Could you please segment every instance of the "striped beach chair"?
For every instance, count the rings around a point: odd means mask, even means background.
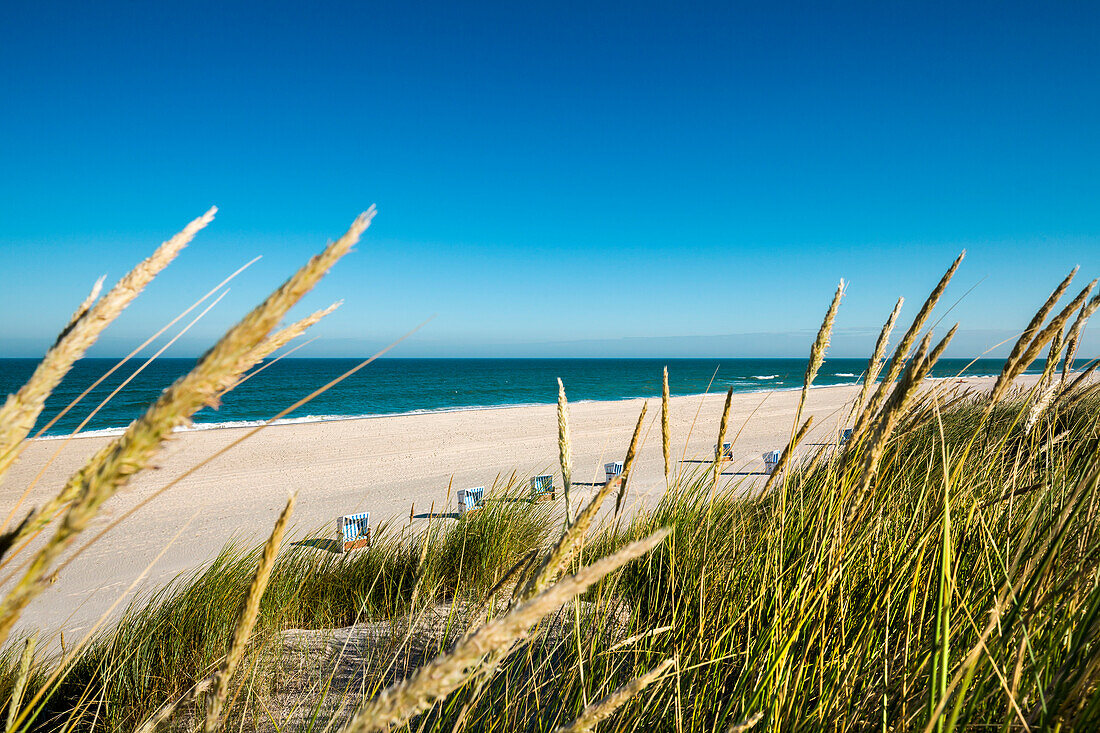
[[[340,516],[337,521],[337,539],[342,553],[351,550],[370,546],[369,512]]]
[[[605,483],[610,481],[623,473],[623,462],[612,462],[604,464],[605,474]]]
[[[530,482],[532,499],[536,501],[551,500],[555,499],[555,493],[553,487],[553,475],[540,475],[531,478]]]
[[[723,442],[720,451],[717,445],[715,447],[715,452],[716,460],[721,459],[721,460],[730,461],[734,458],[732,446],[732,442]]]
[[[484,487],[477,487],[469,489],[461,489],[457,492],[458,506],[460,515],[464,515],[482,508],[484,504]]]
[[[765,471],[769,474],[773,473],[780,460],[781,454],[777,449],[763,454],[763,458],[765,466]]]

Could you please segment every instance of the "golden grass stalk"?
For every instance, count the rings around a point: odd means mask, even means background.
[[[1037,333],[1026,346],[1021,346],[1022,338],[1018,341],[997,380],[991,393],[987,408],[989,412],[1010,389],[1015,379],[1031,365],[1048,342],[1052,340],[1056,333],[1062,332],[1070,316],[1082,306],[1097,283],[1094,279],[1044,328]],[[1040,313],[1045,317],[1051,303],[1050,299],[1032,320],[1033,324]],[[1059,290],[1068,282],[1064,281],[1050,298],[1056,300],[1055,295],[1061,296]],[[1024,333],[1033,333],[1035,329],[1030,324]]]
[[[273,353],[300,336],[322,319],[333,312],[342,305],[342,301],[333,304],[324,309],[317,311],[302,319],[272,334],[252,350],[248,358],[252,364],[258,364]],[[243,376],[231,387],[224,391],[228,392],[250,377],[252,373]]]
[[[41,436],[46,432],[96,388],[130,360],[186,316],[261,258],[257,256],[236,270],[195,302],[150,336],[102,374],[36,431],[34,437]],[[8,514],[0,525],[0,533],[4,532],[32,490],[72,438],[91,420],[92,416],[106,405],[122,387],[121,384],[89,414],[83,419],[78,427],[57,448],[54,453],[42,466],[34,478],[24,488],[23,492],[10,509]],[[191,326],[187,326],[168,343],[171,343]],[[160,349],[146,364],[161,353],[167,346]],[[134,372],[123,384],[128,383],[138,372]],[[217,298],[223,297],[227,291],[223,291]],[[210,309],[209,305],[204,313]]]
[[[559,458],[563,481],[563,487],[565,520],[568,527],[571,521],[570,498],[571,476],[571,455],[570,432],[568,418],[568,404],[562,380],[558,378],[558,388],[559,386],[557,409]]]
[[[1062,331],[1057,331],[1051,341],[1043,371],[1036,385],[1033,400],[1024,423],[1024,433],[1029,435],[1039,419],[1051,402],[1060,384],[1054,378],[1058,361],[1067,335]]]
[[[226,285],[256,262],[260,260],[262,256],[256,256],[232,273],[186,309],[178,314],[174,318],[151,335],[101,375],[72,400],[35,433],[35,437],[42,435],[86,397],[91,392],[130,360],[204,302],[217,293]],[[222,297],[226,292],[222,292],[218,297]]]
[[[204,726],[205,733],[213,733],[218,727],[225,700],[228,694],[230,680],[242,658],[258,614],[261,599],[268,583],[288,523],[296,501],[296,492],[290,496],[271,533],[263,548],[257,567],[238,617],[231,639],[229,650],[220,667],[213,677],[213,688],[206,700],[206,712]]]
[[[292,306],[298,302],[358,240],[374,215],[373,207],[357,218],[347,232],[311,260],[225,334],[200,360],[192,370],[167,388],[143,416],[130,424],[124,433],[102,449],[72,477],[55,500],[70,505],[54,535],[29,562],[24,574],[0,603],[0,644],[4,641],[22,610],[42,589],[42,581],[51,566],[79,533],[83,531],[98,512],[99,507],[129,481],[132,475],[142,470],[174,429],[187,423],[194,412],[211,403],[251,365],[250,355]]]
[[[439,656],[418,670],[408,679],[390,686],[362,706],[342,729],[346,733],[363,733],[367,731],[378,731],[402,724],[414,716],[430,708],[434,701],[456,690],[484,666],[484,659],[488,656],[496,663],[505,656],[499,652],[525,636],[532,625],[590,587],[608,574],[650,551],[668,536],[669,530],[663,529],[583,568],[575,574],[567,577],[500,617],[487,622],[476,631],[459,641],[450,653]]]
[[[253,363],[258,363],[291,341],[297,338],[314,325],[325,317],[329,315],[342,305],[342,301],[338,301],[324,309],[317,311],[294,323],[276,332],[262,342],[252,351],[250,358]]]
[[[798,426],[809,390],[812,385],[823,362],[830,342],[831,333],[841,300],[844,294],[845,282],[841,279],[815,340],[811,348],[803,385],[793,424]]]
[[[869,402],[864,406],[855,424],[849,445],[854,446],[869,427],[872,419],[878,412],[903,368],[909,352],[931,313],[935,308],[965,256],[964,250],[958,256],[942,277],[924,303],[892,355],[885,377],[881,380]]]
[[[1067,336],[1065,359],[1063,366],[1061,381],[1065,383],[1073,369],[1073,364],[1076,354],[1080,336],[1087,322],[1100,305],[1100,295],[1096,295],[1085,305],[1083,305]]]
[[[229,291],[224,291],[211,304],[116,387],[92,410],[82,420],[74,430],[57,448],[24,490],[17,503],[17,508],[76,434],[80,432],[102,408],[106,405],[149,365],[208,313]],[[43,507],[32,509],[21,523],[11,532],[3,534],[3,547],[14,548],[13,554],[20,552],[24,543],[34,536],[53,520],[72,496],[71,491],[68,497],[63,492],[47,500]],[[7,552],[0,550],[1,559]],[[6,565],[6,561],[0,561],[0,567]]]
[[[904,301],[900,296],[893,310],[881,330],[875,345],[872,356],[869,361],[859,395],[853,406],[853,411],[862,408],[871,388],[875,383],[882,369],[882,363],[891,334],[894,328]]]
[[[727,393],[720,422],[712,469],[712,489],[716,489],[721,471],[722,462],[724,454],[722,448],[724,440],[728,427],[728,423],[731,406],[733,388],[729,387]]]
[[[1080,399],[1085,393],[1084,391],[1078,391],[1078,388],[1085,384],[1092,374],[1095,373],[1100,365],[1100,360],[1094,359],[1085,366],[1069,384],[1062,391],[1062,395],[1073,395],[1070,402]]]
[[[661,678],[664,674],[674,663],[674,658],[668,658],[651,671],[634,679],[618,688],[606,696],[588,705],[574,721],[566,726],[559,726],[554,733],[588,733],[594,730],[598,723],[614,714],[620,707],[651,684]]]
[[[770,491],[774,484],[782,474],[787,465],[792,459],[794,451],[797,446],[805,436],[813,422],[813,417],[811,414],[798,430],[784,449],[777,464],[767,479],[762,493]]]
[[[1017,340],[1005,362],[1002,372],[994,386],[993,394],[998,394],[998,390],[1012,366],[1016,362],[1020,359],[1042,324],[1064,293],[1078,272],[1079,268],[1075,266],[1057,287],[1052,292],[1048,298],[1034,315]]]
[[[663,372],[662,399],[662,414],[661,418],[662,436],[662,447],[664,463],[664,472],[666,480],[666,486],[671,472],[671,460],[670,445],[671,441],[670,428],[670,395],[667,366],[665,366]]]
[[[20,659],[17,675],[12,689],[5,730],[9,733],[14,729],[18,714],[19,708],[22,703],[23,696],[29,676],[31,664],[37,639],[37,632],[26,639]]]
[[[179,233],[159,246],[156,251],[127,274],[102,298],[92,306],[87,298],[56,342],[47,352],[29,379],[17,393],[9,396],[0,411],[0,477],[4,474],[19,455],[21,442],[26,438],[44,407],[45,401],[71,368],[73,363],[82,357],[103,331],[142,291],[214,217],[217,208],[212,209],[190,223]]]
[[[623,470],[619,478],[619,491],[616,498],[616,503],[615,512],[618,513],[620,509],[622,501],[625,495],[627,482],[636,454],[638,443],[647,409],[647,403],[643,401],[643,405],[636,424],[623,464]]]
[[[241,376],[250,367],[298,336],[322,318],[336,309],[341,303],[336,303],[301,320],[273,334],[255,347],[243,360],[241,370],[231,382],[227,382],[217,395],[206,404],[216,405],[219,397],[237,386],[248,377]],[[75,498],[79,486],[78,475],[70,479],[61,492],[48,500],[43,506],[32,511],[24,521],[3,539],[6,547],[16,546],[44,528],[63,508]],[[223,294],[179,334],[152,357],[146,364],[158,355],[216,304]],[[129,378],[105,400],[104,404],[127,383]],[[91,462],[82,469],[86,474],[92,467]],[[107,446],[99,454],[105,454],[112,446]],[[90,416],[81,425],[85,425]]]
[[[106,276],[102,275],[96,280],[90,293],[74,312],[71,316],[69,321],[59,334],[55,341],[55,345],[63,339],[85,315],[95,302],[101,293]]]
[[[859,493],[866,491],[877,472],[878,466],[890,437],[897,425],[907,412],[920,391],[924,379],[941,356],[957,331],[957,323],[929,354],[928,350],[931,342],[931,331],[926,335],[883,409],[869,440],[869,447],[865,457]]]

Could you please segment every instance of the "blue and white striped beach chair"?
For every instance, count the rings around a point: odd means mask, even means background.
[[[730,442],[722,442],[721,451],[720,453],[717,444],[715,447],[715,453],[716,459],[727,460],[733,460],[734,454],[733,456],[732,443]]]
[[[342,516],[337,519],[337,538],[342,552],[369,546],[370,542],[369,512]]]
[[[536,501],[547,500],[551,500],[555,498],[555,493],[553,487],[553,475],[540,475],[531,478],[531,491],[532,499]]]
[[[765,466],[765,470],[767,474],[773,473],[780,459],[781,455],[780,451],[774,450],[763,454],[763,458]]]
[[[483,507],[484,503],[484,487],[477,487],[469,489],[460,489],[457,493],[458,506],[460,515],[475,511]]]
[[[610,481],[623,473],[623,462],[611,462],[604,465],[605,473],[605,483]]]

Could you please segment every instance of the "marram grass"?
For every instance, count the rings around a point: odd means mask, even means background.
[[[561,506],[524,502],[516,475],[493,489],[485,510],[465,520],[416,530],[380,526],[373,547],[343,556],[316,551],[315,540],[292,542],[276,555],[287,513],[264,549],[228,549],[202,570],[132,602],[115,626],[99,631],[64,667],[16,637],[0,652],[0,695],[13,730],[144,731],[161,730],[633,731],[1092,730],[1100,726],[1100,397],[1089,368],[1055,379],[1056,363],[1071,354],[1094,303],[1088,287],[1058,311],[1068,277],[1021,336],[994,396],[925,380],[955,331],[937,341],[924,329],[960,262],[956,260],[921,308],[878,383],[870,377],[852,411],[858,431],[845,446],[795,449],[804,430],[794,431],[779,493],[707,471],[667,471],[670,488],[655,505],[602,526],[595,520],[621,482],[608,482],[561,530]],[[57,508],[90,516],[158,446],[163,432],[150,419],[178,425],[195,401],[214,399],[259,359],[285,309],[338,258],[345,241],[306,267],[309,282],[293,279],[206,356],[225,368],[207,366],[175,386],[105,455],[95,457]],[[391,630],[394,647],[335,651],[305,683],[291,684],[288,670],[297,663],[283,641],[288,629],[326,629],[376,624]],[[1049,363],[1040,395],[1014,389],[1014,378],[1045,349]],[[563,386],[560,392],[559,455],[568,482],[572,448]],[[839,290],[813,351],[822,360],[839,303]],[[876,369],[897,316],[896,307],[882,332],[868,371]],[[19,612],[18,584],[4,601],[8,624]],[[335,675],[341,661],[358,664],[354,685]],[[422,621],[440,607],[450,621],[442,630]],[[76,325],[97,307],[90,302],[77,311]],[[25,436],[25,414],[8,434]],[[640,422],[627,454],[637,450]]]

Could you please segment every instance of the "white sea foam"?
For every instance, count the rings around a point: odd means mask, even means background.
[[[381,413],[369,413],[346,415],[310,415],[282,418],[270,422],[273,426],[394,417],[439,413],[519,408],[551,405],[555,402],[540,403],[513,403],[490,405],[451,406],[445,407]],[[269,420],[231,420],[219,422],[201,422],[178,428],[173,432],[190,432],[221,429],[250,428],[266,424]],[[730,384],[736,387],[751,387],[736,390],[738,394],[748,394],[779,391],[798,391],[801,386],[762,387],[753,382],[738,380]],[[115,437],[124,433],[126,427],[110,427],[79,432],[76,437]],[[573,404],[600,402],[615,402],[654,398],[645,394],[611,399],[585,399],[573,401]],[[37,440],[55,440],[69,438],[68,434],[40,436]],[[756,375],[749,378],[757,380],[777,379],[779,375]],[[812,389],[827,389],[830,385],[813,385]],[[675,396],[698,397],[704,396],[700,393]]]
[[[418,409],[400,412],[342,415],[308,415],[296,417],[281,418],[270,422],[271,426],[316,423],[403,416],[474,410],[502,409],[533,406],[538,403],[516,403],[514,404],[460,406],[429,409]],[[250,428],[267,424],[269,420],[232,420],[219,422],[200,422],[177,428],[172,432],[190,432],[221,429]],[[82,431],[76,437],[82,438],[91,437],[115,437],[125,433],[126,427],[112,427],[99,429]],[[68,438],[68,434],[40,436],[39,440],[54,440]]]
[[[857,375],[853,373],[838,373],[834,376],[841,377],[855,377],[859,375]]]

